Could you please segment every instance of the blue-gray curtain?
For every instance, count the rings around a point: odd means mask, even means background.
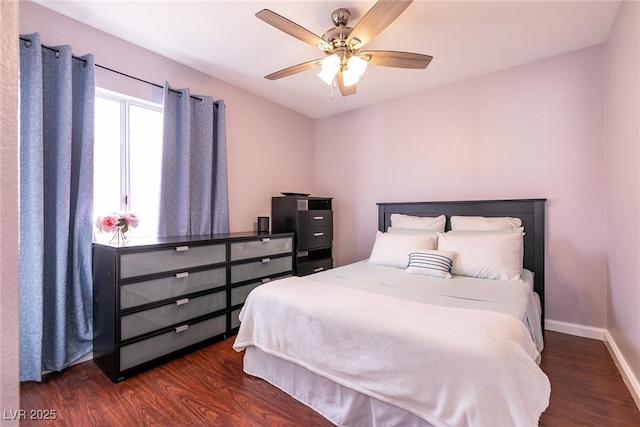
[[[92,54],[74,60],[70,46],[59,46],[52,49],[42,48],[38,33],[20,37],[29,40],[20,42],[20,251],[20,381],[40,381],[42,370],[60,371],[92,350],[92,274],[91,270],[92,230],[94,115],[95,74]]]
[[[228,193],[226,153],[225,105],[223,101],[215,101],[209,96],[191,96],[189,89],[173,90],[165,82],[163,101],[163,154],[160,205],[159,236],[176,236],[203,235],[229,232]]]

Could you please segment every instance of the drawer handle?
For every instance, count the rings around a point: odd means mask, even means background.
[[[181,325],[183,326],[176,327],[175,330],[176,333],[180,333],[185,331],[188,330],[189,326],[190,325]]]
[[[268,263],[272,260],[269,258],[264,258],[260,261],[262,261],[262,263]]]
[[[269,238],[262,238],[262,242],[270,242],[271,239]]]
[[[324,267],[318,267],[313,270],[314,273],[319,272],[324,270]]]
[[[322,216],[316,216],[311,219],[315,220],[322,220],[325,218]]]
[[[324,232],[317,232],[312,235],[315,237],[319,237],[324,235]]]
[[[187,272],[183,272],[175,274],[175,277],[178,278],[184,278],[188,277],[189,273]]]
[[[265,284],[271,281],[271,278],[267,278],[269,277],[265,278],[262,278],[261,280],[262,284]]]
[[[189,248],[189,246],[179,246],[174,249],[178,252],[185,251],[187,251]]]
[[[176,303],[178,306],[186,304],[189,302],[189,298],[182,298],[184,299],[176,300]]]

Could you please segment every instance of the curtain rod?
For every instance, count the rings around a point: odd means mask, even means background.
[[[133,76],[127,74],[107,67],[99,64],[94,64],[94,66],[120,75],[143,83],[160,88],[164,88],[164,86],[157,83],[152,82]],[[42,44],[41,43],[41,47],[57,53],[61,52],[58,49]],[[73,59],[80,61],[86,64],[87,62],[85,59],[72,55]],[[22,40],[29,44],[33,42],[30,39],[20,36],[20,40]],[[198,100],[202,102],[204,100],[201,98],[190,94],[190,98]],[[170,88],[169,87],[169,91],[181,94],[181,91]],[[217,109],[218,105],[215,101],[214,105]]]

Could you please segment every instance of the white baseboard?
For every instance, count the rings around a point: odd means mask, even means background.
[[[608,350],[630,393],[638,408],[640,409],[640,383],[629,366],[612,336],[606,329],[587,326],[558,321],[549,320],[545,320],[545,329],[551,331],[565,333],[571,335],[603,341]]]
[[[545,319],[545,330],[563,333],[576,336],[604,341],[604,335],[606,331],[605,329],[558,321],[550,320]]]
[[[615,341],[608,331],[605,331],[604,341],[615,363],[637,406],[640,410],[640,383],[629,366],[626,360],[620,351],[620,350]]]

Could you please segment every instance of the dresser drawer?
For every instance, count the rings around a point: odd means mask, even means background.
[[[207,320],[179,328],[174,331],[171,331],[143,340],[121,347],[119,352],[120,358],[120,372],[129,369],[199,342],[226,333],[227,315],[225,314]]]
[[[231,284],[252,280],[257,278],[269,276],[281,273],[285,273],[292,270],[292,257],[288,256],[275,258],[265,258],[261,260],[231,266]]]
[[[208,290],[226,285],[226,268],[223,267],[214,269],[189,273],[185,272],[176,274],[168,277],[145,281],[126,284],[120,286],[120,309],[126,309],[149,303],[177,297],[191,293]]]
[[[298,250],[308,250],[332,245],[333,235],[333,231],[332,226],[323,226],[319,227],[304,227],[299,230],[298,239]]]
[[[187,321],[226,308],[226,290],[193,298],[185,298],[172,303],[151,309],[138,312],[127,315],[121,317],[121,326],[120,333],[122,341],[169,326],[175,324]]]
[[[240,324],[239,316],[241,309],[237,309],[232,311],[231,312],[231,329],[239,328]]]
[[[120,255],[120,279],[170,271],[186,269],[201,266],[225,262],[226,260],[226,244],[221,244],[194,246],[178,246],[171,248],[151,251],[132,253],[124,253]]]
[[[304,227],[331,226],[333,223],[333,212],[330,210],[311,210],[307,211],[302,211],[298,212],[298,216],[299,226]]]
[[[259,282],[254,282],[233,288],[231,290],[231,306],[235,306],[241,304],[245,302],[248,295],[251,291],[264,283],[263,281],[257,281]]]
[[[293,249],[293,241],[291,237],[283,238],[272,238],[266,237],[259,240],[252,240],[237,242],[233,242],[230,244],[231,252],[231,261],[235,261],[252,258],[265,257],[291,252]]]
[[[328,258],[326,259],[321,259],[299,262],[298,261],[296,275],[302,276],[320,272],[333,268],[333,258]]]

